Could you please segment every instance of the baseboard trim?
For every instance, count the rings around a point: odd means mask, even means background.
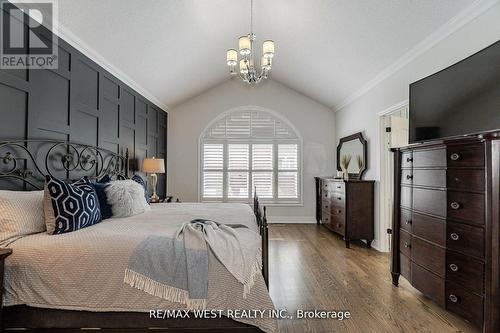
[[[277,224],[316,224],[316,220],[315,217],[311,217],[305,216],[301,217],[297,216],[268,216],[267,219],[268,223]]]

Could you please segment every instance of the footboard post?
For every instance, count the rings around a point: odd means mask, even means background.
[[[266,208],[265,205],[263,209],[264,211],[262,219],[261,233],[262,241],[262,264],[263,266],[262,271],[265,282],[268,289],[269,289],[269,264],[268,247],[269,243],[268,234],[268,229],[266,213]]]
[[[5,249],[0,249],[0,332],[2,332],[3,323],[2,319],[3,289],[4,266],[4,260],[12,253],[12,249],[3,248]]]

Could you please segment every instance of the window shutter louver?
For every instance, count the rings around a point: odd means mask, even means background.
[[[293,129],[287,124],[269,112],[252,110],[252,111],[240,110],[227,114],[207,128],[201,138],[201,172],[200,185],[201,199],[209,201],[250,201],[256,188],[259,197],[267,203],[287,203],[294,204],[300,202],[301,194],[300,151],[299,138]]]

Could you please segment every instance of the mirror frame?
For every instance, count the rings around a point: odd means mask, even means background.
[[[363,136],[362,132],[357,132],[357,133],[341,138],[337,147],[337,170],[342,171],[340,164],[340,152],[343,144],[355,140],[359,140],[363,146],[363,157],[364,163],[363,167],[359,171],[359,173],[349,173],[349,178],[361,180],[363,175],[367,168],[367,141]]]

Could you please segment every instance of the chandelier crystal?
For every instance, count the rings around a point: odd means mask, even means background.
[[[272,68],[272,64],[275,53],[275,44],[273,40],[265,40],[262,45],[262,56],[260,60],[260,68],[256,67],[255,54],[255,47],[254,45],[256,38],[255,34],[253,32],[253,0],[250,0],[250,33],[245,36],[241,36],[238,41],[238,51],[235,49],[228,49],[226,55],[226,62],[229,67],[230,73],[232,75],[238,75],[245,82],[249,84],[254,84],[258,83],[263,79],[267,79],[268,78]]]

